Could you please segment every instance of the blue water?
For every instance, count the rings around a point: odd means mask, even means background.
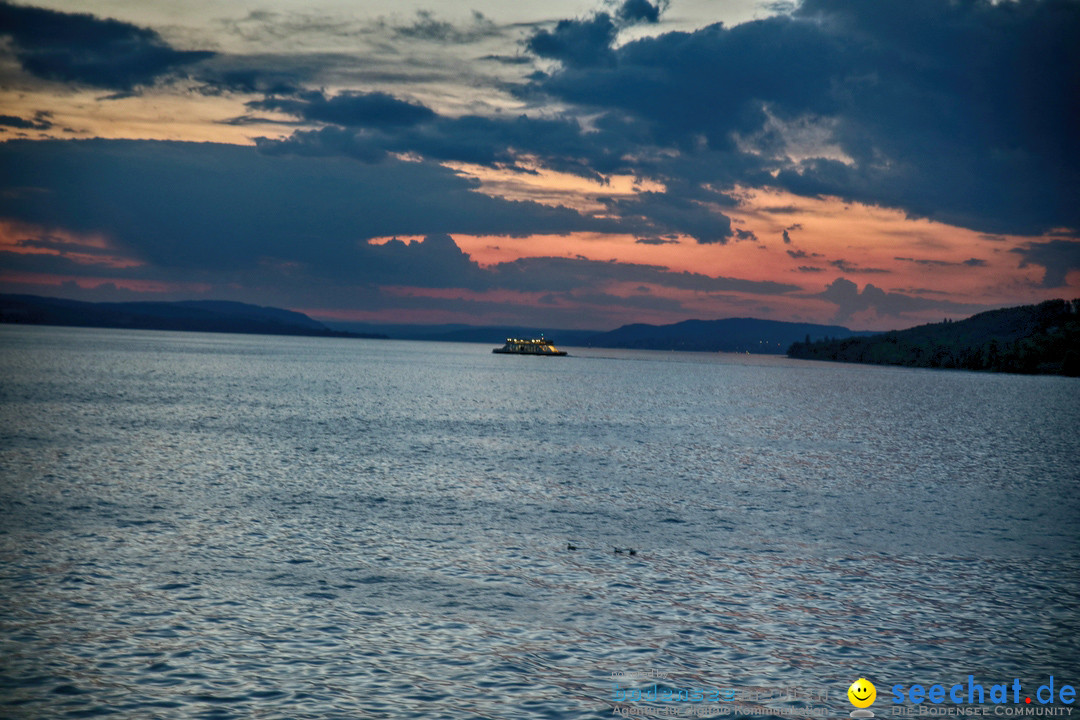
[[[801,689],[819,697],[811,702],[758,698],[758,707],[825,707],[835,716],[847,714],[846,687],[861,674],[878,684],[878,716],[888,714],[889,686],[978,681],[1080,684],[1080,382],[1074,379],[927,371],[805,362],[769,357],[575,349],[564,359],[499,356],[478,345],[0,326],[0,717],[250,718],[611,718],[616,673],[662,676],[661,688]]]

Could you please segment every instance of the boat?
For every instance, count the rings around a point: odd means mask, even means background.
[[[552,356],[566,356],[567,352],[559,350],[549,341],[542,336],[538,338],[529,339],[507,338],[506,343],[502,348],[496,348],[491,352],[499,354],[518,354]]]

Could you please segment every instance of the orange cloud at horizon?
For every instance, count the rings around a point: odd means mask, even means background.
[[[966,297],[969,301],[986,303],[1011,302],[1020,286],[1034,302],[1045,295],[1038,283],[1042,273],[1036,265],[1023,268],[1012,250],[1035,238],[987,234],[926,219],[910,218],[903,211],[828,198],[805,198],[781,191],[739,188],[740,206],[726,211],[739,235],[723,244],[700,244],[685,235],[667,244],[643,244],[632,236],[577,232],[571,235],[535,235],[523,238],[454,234],[456,244],[482,267],[527,257],[580,257],[592,260],[640,263],[713,276],[791,283],[816,292],[837,277],[844,276],[891,291]]]
[[[7,253],[14,255],[43,255],[59,257],[79,265],[97,265],[117,269],[124,269],[143,266],[144,261],[107,251],[116,251],[105,235],[98,233],[77,233],[61,228],[47,228],[32,224],[0,219],[0,254]]]
[[[215,290],[213,285],[206,283],[180,283],[141,279],[133,279],[109,277],[97,277],[62,275],[52,275],[44,273],[24,272],[0,272],[0,285],[23,285],[31,287],[60,287],[72,284],[83,290],[97,289],[103,286],[112,286],[117,289],[140,293],[191,293],[204,294]]]
[[[16,138],[46,139],[51,138],[67,140],[89,138],[206,142],[253,146],[257,136],[282,137],[287,134],[273,120],[243,124],[222,121],[239,114],[241,97],[231,93],[209,95],[192,92],[186,87],[155,88],[145,93],[112,97],[103,103],[101,90],[47,84],[0,92],[0,99],[7,114],[32,118],[40,109],[47,106],[49,127],[45,129],[17,129],[0,127],[0,142]]]
[[[327,320],[363,322],[522,324],[521,318],[552,318],[539,324],[551,327],[606,329],[633,322],[664,324],[692,318],[753,317],[780,320],[843,324],[856,329],[886,330],[969,315],[981,309],[1080,295],[1080,273],[1069,274],[1067,288],[1042,286],[1043,267],[1032,264],[1023,268],[1015,250],[1036,239],[1028,237],[989,235],[932,221],[906,217],[901,211],[826,198],[804,198],[772,190],[743,190],[739,206],[725,211],[738,235],[726,243],[700,244],[683,235],[663,244],[647,244],[628,234],[582,233],[517,237],[453,234],[455,245],[483,269],[525,258],[577,258],[600,262],[630,263],[720,278],[788,284],[799,288],[786,293],[708,292],[665,285],[662,273],[655,282],[629,283],[607,280],[563,291],[526,292],[504,289],[477,291],[454,286],[451,278],[445,287],[378,286],[384,298],[429,300],[430,308],[415,302],[369,308],[293,308]],[[0,252],[60,256],[77,264],[122,269],[144,266],[141,279],[9,271],[0,277],[0,284],[51,289],[71,282],[76,288],[93,289],[107,285],[137,293],[233,294],[237,288],[214,284],[159,281],[146,277],[154,271],[140,260],[120,255],[105,235],[0,221]],[[856,283],[860,292],[871,284],[882,291],[947,303],[953,310],[929,309],[882,316],[873,308],[845,314],[820,295],[841,277]],[[405,244],[425,242],[422,236],[397,236]],[[368,241],[376,246],[392,239],[387,237]]]

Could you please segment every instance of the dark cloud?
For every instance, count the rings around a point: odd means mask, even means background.
[[[521,158],[542,157],[546,167],[604,182],[606,172],[627,169],[624,158],[634,147],[619,130],[604,126],[587,134],[574,118],[535,119],[523,116],[508,120],[471,116],[449,118],[416,112],[426,120],[396,125],[388,122],[379,127],[363,128],[330,127],[298,131],[285,140],[257,138],[258,148],[269,154],[293,154],[305,156],[345,156],[368,162],[381,162],[392,153],[415,153],[431,160],[464,162],[496,168],[509,167],[531,172],[531,167],[519,165]],[[609,225],[616,232],[628,233],[645,238],[678,234],[692,236],[699,244],[724,243],[735,235],[729,218],[717,208],[735,204],[730,196],[671,181],[667,193],[647,192],[630,197],[601,199],[616,218]],[[283,110],[300,116],[308,112],[309,98],[277,98],[253,103],[254,108]],[[319,103],[321,94],[310,95]],[[411,120],[413,110],[403,113]],[[342,124],[351,117],[338,117]],[[407,108],[421,108],[408,103]]]
[[[156,31],[112,19],[101,19],[89,14],[73,14],[0,2],[0,35],[8,37],[15,57],[24,70],[40,78],[128,92],[146,85],[187,65],[213,57],[214,53],[176,50],[163,40]]]
[[[53,127],[53,123],[49,120],[51,113],[42,111],[38,111],[32,120],[25,119],[17,116],[7,115],[0,115],[0,126],[10,127],[21,129],[48,130]]]
[[[227,92],[252,93],[261,93],[271,96],[289,95],[303,92],[302,85],[313,78],[314,72],[294,67],[275,67],[274,64],[285,65],[278,58],[242,57],[219,58],[202,69],[199,79],[204,83],[198,90],[205,95],[217,95]]]
[[[530,166],[518,163],[523,158],[540,157],[549,168],[601,181],[605,173],[624,168],[625,163],[620,157],[631,149],[628,142],[614,133],[605,130],[585,135],[575,118],[532,118],[523,115],[508,120],[470,115],[453,118],[438,116],[423,106],[407,104],[412,110],[400,109],[404,118],[418,122],[391,124],[356,129],[326,128],[317,131],[301,130],[283,140],[261,140],[260,147],[269,152],[333,155],[341,154],[368,160],[381,158],[388,152],[415,153],[432,160],[463,162],[496,168],[512,167],[531,172]],[[303,118],[309,102],[303,98],[269,98],[252,106],[282,110]],[[346,116],[338,118],[343,122],[350,119]]]
[[[527,56],[521,55],[486,55],[479,58],[481,60],[490,61],[508,65],[527,65],[532,63],[533,59]]]
[[[871,309],[880,317],[901,317],[906,313],[930,310],[939,310],[960,314],[971,314],[988,308],[982,306],[916,297],[894,292],[887,292],[869,283],[860,292],[856,283],[841,277],[826,287],[825,291],[812,297],[816,297],[837,305],[836,321],[845,321],[858,312]]]
[[[932,259],[905,257],[893,257],[898,261],[908,262],[924,266],[943,267],[955,267],[959,266],[976,267],[982,267],[987,265],[986,261],[978,258],[972,258],[962,261],[947,261]]]
[[[827,22],[845,37],[873,39],[861,48],[862,77],[851,74],[845,83],[849,93],[838,136],[856,164],[842,168],[824,165],[808,167],[797,186],[863,200],[873,197],[914,214],[987,231],[1037,233],[1056,225],[1080,225],[1080,210],[1073,200],[1080,189],[1080,136],[1074,131],[1080,120],[1080,48],[1075,40],[1080,30],[1080,3],[1053,1],[943,3],[930,1],[875,3],[873,9],[857,2],[809,0],[800,9],[801,16]]]
[[[604,174],[623,165],[617,154],[628,149],[627,141],[602,130],[591,136],[585,135],[578,121],[571,117],[533,118],[523,115],[505,120],[467,115],[456,118],[442,118],[437,122],[399,133],[391,142],[394,149],[403,152],[415,152],[434,159],[466,162],[495,167],[506,166],[528,169],[519,163],[521,158],[540,157],[548,168],[600,181],[604,181]]]
[[[433,81],[446,79],[449,71],[424,66],[402,57],[398,62],[358,59],[356,55],[342,52],[267,53],[246,54],[219,54],[193,68],[190,75],[201,84],[194,88],[197,92],[212,96],[227,93],[256,93],[271,97],[299,96],[330,84],[336,86],[341,84],[341,74],[348,74],[354,82],[362,83],[366,86],[389,84],[400,86],[411,81]],[[288,37],[272,36],[268,40],[277,44]]]
[[[796,269],[800,272],[807,273],[816,273],[825,272],[824,268],[820,268],[811,266],[800,266]]]
[[[257,264],[261,257],[284,258],[317,268],[323,273],[353,274],[362,281],[367,262],[381,251],[361,244],[368,238],[397,235],[433,235],[449,232],[485,235],[561,234],[579,230],[610,232],[619,229],[615,222],[589,218],[569,209],[496,199],[475,192],[478,184],[435,164],[391,161],[371,166],[344,158],[271,156],[249,147],[206,144],[92,140],[0,143],[0,161],[8,188],[36,188],[35,193],[0,193],[0,217],[79,232],[104,232],[131,254],[160,267],[238,269]]]
[[[990,232],[1040,233],[1054,227],[1080,227],[1080,132],[1080,22],[1080,3],[1063,0],[1025,0],[1003,3],[926,0],[806,0],[794,14],[772,17],[726,28],[718,24],[689,33],[672,32],[610,48],[611,29],[599,33],[590,21],[569,21],[563,32],[587,34],[590,40],[573,46],[589,49],[584,57],[570,57],[568,48],[532,48],[537,54],[563,60],[563,68],[534,82],[531,90],[600,113],[619,113],[647,123],[653,145],[676,147],[683,154],[653,170],[676,172],[690,155],[703,160],[686,179],[723,185],[736,182],[778,186],[805,196],[827,195],[903,209],[910,214]],[[843,161],[831,156],[792,162],[786,137],[774,129],[778,125],[819,127],[846,156]]]
[[[558,61],[568,68],[585,68],[611,64],[614,58],[612,47],[620,29],[642,23],[655,24],[668,4],[668,0],[661,0],[655,5],[647,0],[624,0],[615,11],[614,17],[606,12],[598,12],[586,18],[564,19],[557,22],[553,29],[538,29],[525,42],[526,50],[539,57]]]
[[[741,229],[734,229],[735,236],[738,241],[749,241],[758,242],[758,239],[756,235],[753,231]]]
[[[828,73],[821,73],[821,59],[834,57],[833,41],[819,33],[808,32],[787,19],[771,19],[740,25],[730,30],[716,24],[692,33],[674,32],[625,44],[613,52],[609,62],[588,64],[570,63],[560,71],[538,82],[538,89],[561,99],[589,107],[629,113],[650,123],[655,142],[677,144],[696,151],[737,149],[733,133],[754,133],[767,121],[761,102],[784,95],[790,96],[790,104],[825,115],[836,108],[830,98]]]
[[[798,223],[794,223],[785,228],[782,233],[783,242],[786,244],[790,244],[792,240],[791,239],[790,233],[794,231],[802,229],[802,225]]]
[[[295,126],[303,124],[302,121],[290,120],[283,120],[260,115],[250,114],[247,114],[218,121],[220,124],[236,126],[262,125],[266,124],[273,125]]]
[[[36,75],[128,92],[203,59],[195,73],[206,93],[234,91],[263,93],[250,109],[282,111],[302,121],[357,130],[352,138],[334,130],[293,136],[294,151],[307,155],[340,153],[374,162],[403,151],[428,158],[525,169],[525,156],[553,169],[599,180],[612,173],[632,173],[685,189],[775,186],[806,196],[826,195],[902,209],[908,213],[986,231],[1034,234],[1061,227],[1080,227],[1080,96],[1080,3],[1063,0],[1021,0],[1005,3],[922,0],[807,0],[792,12],[727,28],[719,24],[689,32],[669,32],[615,46],[621,28],[658,19],[664,5],[641,0],[608,3],[611,10],[537,29],[523,44],[527,54],[558,61],[561,66],[511,90],[537,104],[554,98],[569,110],[563,118],[443,117],[421,104],[382,93],[310,91],[325,80],[327,70],[357,61],[347,56],[218,56],[174,50],[154,31],[117,21],[0,3],[0,25],[18,62]],[[650,198],[625,212],[650,219],[641,229],[691,227],[700,242],[720,242],[734,233],[708,226],[701,199],[691,192],[681,210],[674,199],[646,213]],[[382,28],[400,38],[460,44],[503,31],[480,14],[465,24],[451,24],[423,11],[410,24]],[[783,128],[809,128],[833,149],[819,158]],[[251,14],[259,27],[276,27],[284,18]],[[340,30],[342,37],[374,32],[351,26]],[[588,132],[573,117],[589,114]],[[333,33],[325,17],[316,28]],[[246,115],[233,123],[263,121]],[[678,222],[661,216],[678,210]],[[781,232],[790,243],[794,226]],[[525,56],[500,60],[530,62]],[[417,80],[407,72],[397,80]]]
[[[465,254],[447,233],[430,234],[420,243],[407,244],[395,239],[378,246],[368,246],[361,248],[365,261],[365,272],[374,283],[381,285],[402,285],[428,287],[452,286],[479,289],[487,284],[484,271]]]
[[[800,259],[810,257],[805,251],[801,250],[787,250],[786,253],[794,259]]]
[[[481,270],[464,259],[446,233],[521,235],[583,231],[633,234],[642,243],[672,242],[684,234],[705,245],[742,238],[726,214],[734,187],[774,187],[805,196],[836,196],[993,233],[1069,233],[1080,221],[1080,42],[1080,3],[1058,0],[1004,2],[919,0],[807,0],[765,20],[641,38],[616,47],[622,28],[659,19],[663,5],[640,0],[608,0],[609,11],[545,26],[525,39],[522,58],[492,58],[524,64],[539,56],[559,64],[511,90],[535,106],[555,99],[562,116],[444,116],[402,94],[321,90],[329,71],[347,66],[367,81],[383,68],[358,70],[356,57],[341,55],[226,56],[176,51],[154,32],[127,23],[0,3],[0,36],[9,58],[36,76],[127,93],[183,71],[202,82],[201,93],[249,92],[262,95],[236,123],[264,122],[261,112],[282,112],[305,126],[285,140],[259,139],[258,150],[160,143],[102,143],[0,147],[6,183],[43,192],[0,197],[0,212],[44,225],[103,230],[150,266],[254,273],[262,260],[295,263],[318,277],[391,278],[399,267],[416,266],[416,284],[443,282],[436,269],[454,270],[466,286],[479,289],[525,283],[515,265]],[[616,172],[658,181],[667,191],[603,199],[604,215],[486,197],[475,183],[438,164],[455,161],[531,173],[536,165],[604,182]],[[383,28],[401,40],[464,44],[503,31],[478,14],[471,23],[452,25],[427,12],[406,25]],[[1075,240],[1045,239],[1014,250],[1021,264],[1045,267],[1044,286],[1058,288],[1079,265]],[[871,286],[855,298],[886,313],[907,301]],[[0,116],[0,124],[18,130],[45,129],[49,117]],[[368,246],[364,239],[396,234],[427,236],[423,243]],[[574,277],[583,268],[604,273],[581,259],[551,268]],[[846,273],[887,273],[836,259],[831,265]],[[401,80],[416,80],[419,67],[397,68]],[[900,258],[927,268],[947,261]],[[799,128],[820,142],[802,148]],[[976,268],[987,262],[972,258],[952,264]],[[790,206],[763,209],[778,214],[797,212]],[[786,246],[799,225],[781,231]],[[350,26],[341,37],[364,31]]]
[[[308,157],[342,156],[362,161],[366,163],[378,163],[386,159],[389,153],[381,139],[368,133],[360,133],[332,126],[313,131],[298,131],[285,140],[269,139],[260,137],[255,139],[260,151],[268,155],[294,155]]]
[[[700,201],[686,197],[679,192],[643,192],[631,197],[605,200],[607,206],[625,220],[635,221],[646,229],[645,235],[672,233],[689,235],[701,244],[726,243],[733,235],[730,218]]]
[[[575,231],[622,232],[619,219],[590,218],[568,209],[494,198],[475,192],[478,184],[436,164],[387,160],[375,166],[337,157],[314,160],[296,155],[271,156],[249,147],[163,142],[86,140],[0,143],[0,166],[6,167],[6,192],[0,193],[0,217],[27,224],[107,237],[113,246],[98,254],[142,262],[139,267],[114,270],[122,278],[240,283],[244,287],[270,286],[286,281],[311,285],[391,285],[554,292],[593,291],[607,283],[648,284],[709,293],[732,292],[772,295],[797,291],[797,286],[666,270],[658,266],[567,258],[526,258],[482,268],[462,253],[449,234],[502,235],[564,234]],[[3,262],[8,268],[73,276],[101,272],[73,257],[30,255],[15,257],[8,253]],[[421,243],[394,240],[374,246],[367,239],[399,235],[426,236]],[[48,236],[28,239],[25,247],[57,248],[60,241]]]
[[[654,24],[658,22],[661,13],[666,8],[668,3],[664,0],[655,5],[645,0],[625,0],[615,13],[619,20],[626,24],[647,23]]]
[[[611,47],[618,29],[613,19],[606,13],[599,13],[588,19],[560,20],[552,30],[538,30],[527,42],[527,49],[539,57],[561,61],[566,67],[587,68],[612,62],[614,56]]]
[[[788,14],[794,12],[797,8],[797,3],[790,0],[774,0],[769,2],[765,2],[761,4],[763,8],[771,13],[780,14]]]
[[[13,247],[43,250],[50,251],[48,257],[62,257],[66,259],[77,258],[74,262],[81,262],[85,264],[111,264],[112,259],[123,260],[123,258],[117,258],[113,250],[93,243],[80,242],[76,239],[56,236],[47,233],[38,235],[28,235],[24,233],[24,237],[14,240]]]
[[[842,259],[829,261],[829,265],[837,268],[844,272],[854,274],[884,274],[891,273],[891,271],[883,268],[861,267],[855,264]]]
[[[258,110],[272,110],[294,115],[309,121],[330,123],[346,127],[389,128],[406,127],[434,119],[437,115],[426,106],[401,100],[383,92],[360,93],[346,92],[329,97],[319,90],[288,97],[269,97],[263,100],[249,102],[248,107]]]
[[[1080,240],[1055,239],[1047,241],[1031,242],[1019,248],[1015,248],[1009,251],[1021,256],[1020,268],[1035,265],[1043,267],[1045,271],[1042,283],[1044,287],[1053,288],[1067,286],[1066,277],[1069,272],[1080,269]]]
[[[894,260],[928,266],[950,266],[955,265],[958,263],[933,259],[919,259],[908,257],[898,257],[894,257]]]

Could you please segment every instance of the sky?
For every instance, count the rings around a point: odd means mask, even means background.
[[[965,317],[987,309],[1080,296],[1080,7],[1076,0],[622,0],[521,2],[224,0],[70,0],[32,4],[0,2],[0,290],[94,301],[223,299],[290,308],[330,322],[508,325],[606,330],[630,322],[669,323],[694,318],[754,317],[882,330]]]

